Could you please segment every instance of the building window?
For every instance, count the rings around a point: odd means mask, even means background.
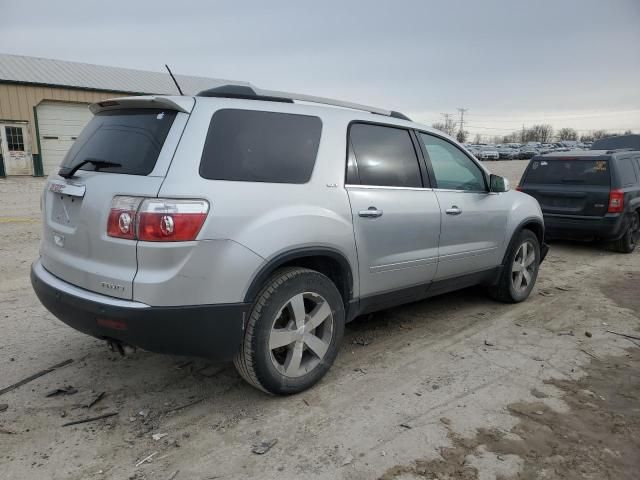
[[[6,126],[5,131],[7,139],[8,149],[10,151],[24,151],[24,142],[22,128],[20,127],[14,127]]]

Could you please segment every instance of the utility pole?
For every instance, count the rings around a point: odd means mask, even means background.
[[[463,108],[457,108],[458,112],[460,113],[459,128],[457,136],[457,140],[463,143],[466,139],[466,137],[464,129],[464,116],[465,112],[469,109]]]
[[[459,128],[460,131],[464,131],[464,115],[468,109],[466,108],[457,108],[458,112],[460,113]]]
[[[455,123],[453,119],[452,120],[452,115],[448,113],[441,113],[442,118],[443,116],[445,128],[445,133],[446,133],[451,136],[455,136]]]

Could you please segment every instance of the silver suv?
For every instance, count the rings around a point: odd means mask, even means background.
[[[156,352],[233,360],[240,374],[251,384],[269,393],[290,394],[309,388],[327,372],[336,357],[346,323],[359,315],[477,284],[485,285],[498,300],[518,303],[529,296],[545,253],[543,216],[535,198],[510,189],[505,179],[490,174],[469,152],[444,134],[412,122],[400,113],[331,100],[227,85],[189,97],[150,96],[115,99],[91,105],[94,115],[65,158],[59,172],[49,177],[42,199],[44,226],[40,255],[31,268],[32,286],[45,307],[71,327],[119,346],[134,346]]]

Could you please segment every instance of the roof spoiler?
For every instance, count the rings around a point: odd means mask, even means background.
[[[271,101],[285,103],[292,103],[295,101],[299,101],[333,106],[364,111],[375,114],[387,116],[404,120],[411,121],[407,116],[399,112],[387,110],[355,103],[308,95],[260,89],[253,87],[241,85],[225,85],[201,91],[197,96],[204,97],[233,98],[262,101]]]
[[[189,113],[192,111],[195,101],[192,97],[177,97],[155,96],[138,96],[136,97],[129,97],[109,99],[89,105],[90,111],[94,114],[108,110],[114,110],[124,108],[143,108],[164,109],[173,110],[185,113]]]

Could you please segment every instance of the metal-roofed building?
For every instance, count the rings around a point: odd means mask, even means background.
[[[88,104],[115,97],[143,94],[179,94],[168,73],[146,71],[16,55],[0,54],[0,176],[11,175],[47,175],[58,166],[75,139],[92,115],[88,108]],[[185,94],[191,95],[203,90],[230,83],[248,85],[244,82],[180,75],[175,76]]]

